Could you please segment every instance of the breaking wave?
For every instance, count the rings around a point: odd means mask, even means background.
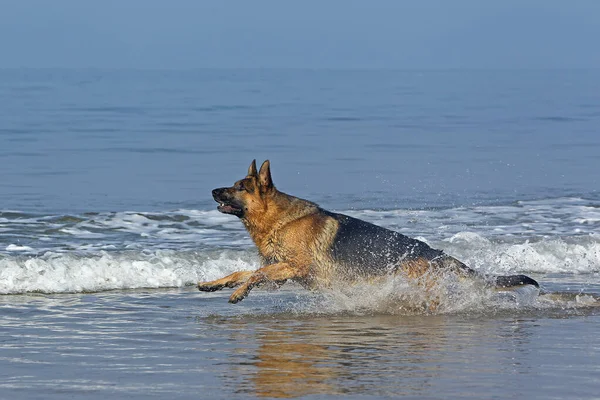
[[[259,267],[259,258],[254,249],[215,249],[201,250],[144,250],[106,251],[77,253],[47,252],[41,255],[0,254],[0,294],[35,292],[53,293],[68,292],[88,292],[119,289],[181,287],[194,284],[198,281],[215,279],[239,270],[253,270]],[[535,242],[509,243],[497,242],[470,232],[461,232],[444,241],[429,243],[460,259],[473,268],[486,274],[502,275],[520,273],[528,273],[541,276],[548,274],[585,274],[595,277],[600,271],[600,241],[588,237],[576,239],[546,239]]]
[[[253,245],[241,223],[234,217],[221,214],[214,210],[177,210],[164,212],[114,212],[71,215],[41,215],[12,211],[0,211],[0,294],[86,292],[122,289],[179,287],[194,285],[198,281],[215,279],[238,270],[258,268],[259,261]],[[515,203],[510,205],[461,207],[435,210],[352,210],[343,212],[428,242],[432,247],[441,249],[482,273],[500,275],[522,273],[532,274],[544,286],[552,274],[577,275],[580,281],[595,285],[600,277],[600,205],[593,201],[577,198],[560,198]]]
[[[229,250],[203,253],[190,251],[179,252],[170,250],[157,251],[101,252],[94,254],[79,255],[68,253],[48,253],[41,256],[0,256],[0,294],[12,294],[33,292],[52,293],[92,292],[121,289],[181,287],[195,284],[201,280],[212,280],[241,269],[257,269],[259,259],[247,251]]]

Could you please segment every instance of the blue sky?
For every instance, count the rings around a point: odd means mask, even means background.
[[[75,67],[174,69],[225,67],[390,68],[600,68],[600,0],[507,0],[503,1],[463,0],[296,1],[272,0],[245,1],[155,0],[1,0],[0,25],[0,67]]]

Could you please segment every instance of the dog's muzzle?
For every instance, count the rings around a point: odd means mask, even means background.
[[[243,217],[243,207],[236,198],[232,196],[229,188],[217,188],[212,191],[213,198],[219,204],[217,208],[220,212],[227,214],[231,214],[239,217]]]

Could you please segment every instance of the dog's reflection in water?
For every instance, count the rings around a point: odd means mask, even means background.
[[[240,360],[234,355],[232,372],[237,374],[238,392],[249,393],[261,397],[288,398],[322,394],[336,395],[347,394],[417,394],[429,386],[429,382],[436,376],[438,370],[427,367],[437,356],[441,347],[446,345],[442,318],[431,316],[416,319],[417,324],[410,323],[402,328],[397,316],[373,316],[341,319],[332,321],[324,319],[305,321],[296,327],[288,321],[283,328],[273,324],[255,332],[254,340],[258,341],[258,347],[250,362]],[[247,357],[247,348],[238,353]],[[244,334],[246,340],[251,339]]]
[[[335,379],[339,372],[339,367],[328,364],[328,360],[336,357],[340,351],[323,345],[307,343],[298,343],[291,332],[275,331],[261,333],[261,344],[257,354],[257,359],[254,364],[257,369],[253,380],[256,396],[284,398],[323,393],[335,393]]]

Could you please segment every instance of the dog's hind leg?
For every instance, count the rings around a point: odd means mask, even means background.
[[[236,303],[244,299],[252,288],[265,282],[272,282],[278,284],[282,284],[289,279],[300,278],[304,278],[308,272],[308,268],[298,268],[286,263],[278,263],[274,264],[268,265],[255,271],[231,296],[229,300],[230,303]]]
[[[255,271],[239,271],[231,274],[223,278],[217,280],[206,282],[198,282],[198,288],[200,291],[211,292],[223,289],[224,288],[233,288],[238,286],[242,284],[247,281],[254,272]]]

